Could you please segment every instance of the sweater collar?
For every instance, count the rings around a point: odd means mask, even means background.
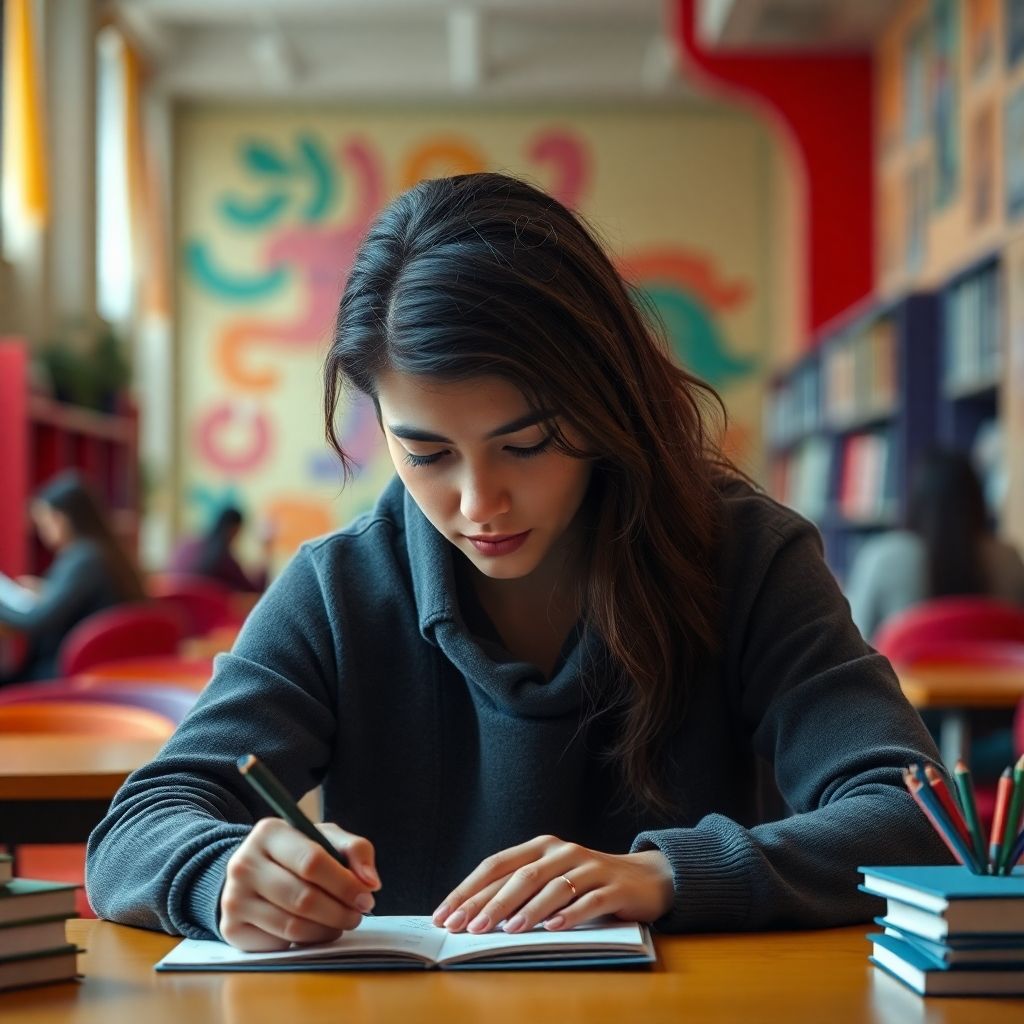
[[[487,645],[470,636],[459,610],[452,545],[428,520],[401,483],[403,511],[408,559],[420,631],[425,640],[438,648],[487,702],[511,714],[541,717],[557,717],[577,710],[584,699],[579,677],[592,669],[594,659],[600,656],[601,646],[590,629],[579,626],[567,640],[561,663],[554,676],[548,681],[534,665],[493,657]]]

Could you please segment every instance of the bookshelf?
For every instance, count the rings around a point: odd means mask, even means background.
[[[28,513],[31,496],[42,483],[63,469],[78,468],[90,481],[111,514],[115,531],[130,552],[137,551],[139,518],[138,426],[136,410],[128,404],[114,416],[54,401],[29,390],[29,354],[26,344],[16,339],[0,339],[0,429],[3,439],[0,455],[0,569],[9,575],[42,572],[50,557],[36,539]]]
[[[921,451],[935,441],[939,398],[938,304],[934,295],[922,293],[877,306],[857,310],[821,331],[816,348],[788,372],[775,379],[769,391],[766,429],[773,494],[815,522],[822,532],[828,563],[842,579],[858,546],[873,532],[898,526],[905,512],[907,472]]]

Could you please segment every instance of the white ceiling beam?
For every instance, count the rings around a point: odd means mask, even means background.
[[[115,8],[117,21],[133,44],[153,63],[165,62],[173,58],[177,45],[177,39],[174,31],[161,22],[160,18],[142,6],[130,3],[118,3]]]
[[[480,88],[485,76],[484,39],[484,17],[479,11],[466,7],[460,7],[450,11],[447,18],[450,74],[452,86],[458,90],[467,92]]]

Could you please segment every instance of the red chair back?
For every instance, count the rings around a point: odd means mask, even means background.
[[[240,618],[235,609],[233,592],[222,583],[202,576],[181,574],[160,574],[150,578],[147,584],[148,593],[156,602],[167,605],[177,610],[182,617],[187,636],[203,636],[217,628],[239,625]]]
[[[937,599],[921,603],[889,619],[880,629],[873,641],[875,648],[894,663],[902,665],[920,664],[925,661],[946,661],[945,652],[962,664],[973,646],[976,653],[995,644],[1005,657],[1014,657],[1011,648],[1021,645],[1024,649],[1024,610],[998,600],[976,597]]]
[[[174,610],[151,603],[122,605],[93,614],[71,629],[59,649],[58,669],[61,676],[68,677],[101,663],[150,655],[171,655],[176,653],[184,632],[179,615]]]

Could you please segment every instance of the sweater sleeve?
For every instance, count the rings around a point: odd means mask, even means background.
[[[793,813],[782,820],[745,827],[720,814],[708,814],[693,827],[644,832],[635,839],[632,851],[659,848],[672,864],[675,884],[674,906],[658,923],[664,930],[731,929],[832,926],[866,919],[879,911],[878,902],[857,892],[859,864],[949,863],[949,855],[902,785],[901,769],[917,759],[937,764],[938,754],[918,715],[903,696],[889,663],[864,644],[821,554],[817,532],[804,525],[782,542],[768,565],[749,609],[727,609],[729,615],[747,616],[734,655],[724,654],[733,666],[735,708],[750,735],[755,753],[773,767],[778,788]]]
[[[38,600],[28,610],[20,611],[0,603],[0,622],[24,633],[31,639],[43,633],[59,632],[68,628],[82,617],[83,611],[91,606],[98,581],[106,578],[106,567],[100,554],[91,544],[81,543],[67,549],[54,561],[44,579]]]
[[[214,676],[191,711],[154,761],[133,773],[117,793],[108,812],[88,839],[86,877],[89,900],[99,916],[115,921],[200,938],[220,937],[218,928],[220,896],[228,860],[259,817],[269,813],[237,772],[236,758],[251,752],[260,757],[296,799],[319,784],[330,759],[336,712],[332,683],[337,674],[333,631],[328,624],[320,582],[308,554],[303,549],[252,612],[231,653],[216,656]]]

